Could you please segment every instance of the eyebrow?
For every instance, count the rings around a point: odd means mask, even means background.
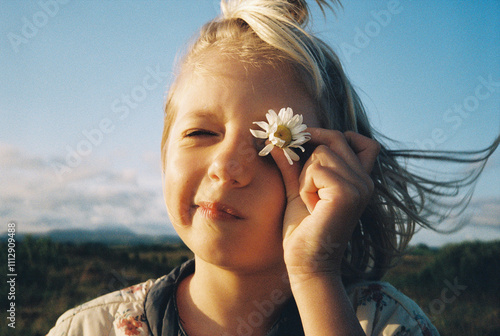
[[[217,115],[217,114],[210,110],[206,109],[198,109],[200,110],[195,110],[186,114],[185,116],[188,118],[210,118],[210,119],[219,117]]]
[[[198,109],[189,112],[183,115],[182,119],[186,121],[197,120],[207,120],[213,122],[220,121],[221,119],[221,115],[209,109]]]

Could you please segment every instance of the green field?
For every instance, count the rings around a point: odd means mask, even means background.
[[[26,336],[45,335],[61,314],[69,308],[96,297],[153,278],[158,278],[193,255],[183,244],[169,244],[122,246],[112,246],[96,243],[80,244],[58,243],[46,238],[33,238],[28,236],[16,246],[16,269],[17,273],[15,290],[16,318],[15,329],[9,328],[6,310],[10,302],[7,295],[10,288],[6,280],[1,282],[1,313],[0,335],[21,335]],[[422,245],[411,249],[398,265],[387,274],[385,279],[417,302],[429,316],[442,335],[500,335],[500,242],[482,243],[475,242],[447,246],[438,250],[428,248]],[[7,260],[7,243],[1,242],[0,253],[2,260]],[[2,263],[2,274],[8,274],[7,265]]]

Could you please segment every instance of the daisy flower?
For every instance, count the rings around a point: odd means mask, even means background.
[[[273,109],[269,110],[266,116],[268,122],[263,121],[253,122],[264,130],[254,130],[250,129],[250,131],[254,137],[262,139],[269,139],[270,143],[265,146],[259,153],[260,156],[265,156],[270,153],[274,146],[276,146],[283,149],[284,154],[291,166],[294,161],[299,161],[299,156],[290,148],[300,148],[304,152],[303,144],[310,140],[310,133],[304,132],[307,127],[303,122],[303,115],[294,115],[292,110],[289,106],[288,108],[282,108],[278,115]]]

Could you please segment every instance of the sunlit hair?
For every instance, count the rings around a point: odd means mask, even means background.
[[[291,68],[318,104],[319,118],[322,127],[342,131],[354,131],[378,141],[383,146],[371,175],[375,185],[374,194],[353,234],[343,261],[343,276],[345,283],[363,279],[380,279],[406,247],[418,225],[439,231],[438,224],[456,217],[464,210],[470,199],[474,185],[488,158],[498,145],[499,137],[489,148],[474,152],[456,152],[409,150],[390,150],[383,143],[384,138],[372,130],[361,101],[345,73],[339,59],[333,50],[322,41],[307,31],[310,12],[305,0],[221,0],[222,14],[202,27],[199,35],[180,64],[180,73],[188,68],[192,71],[210,71],[204,67],[204,59],[215,54],[233,57],[246,66],[251,67],[272,66],[279,67],[286,66]],[[454,174],[444,174],[430,178],[431,174],[410,169],[413,161],[427,167],[427,162],[444,162],[451,164],[465,164],[472,169]],[[175,101],[177,82],[174,82],[169,92],[165,109],[165,123],[161,146],[163,166],[166,159],[166,143],[171,125],[176,115]],[[315,0],[322,11],[340,4],[336,1]]]

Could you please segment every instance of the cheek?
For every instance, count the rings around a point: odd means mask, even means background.
[[[179,186],[176,182],[174,175],[167,167],[164,177],[163,186],[164,199],[169,216],[173,225],[177,222],[176,218],[179,217],[180,208],[179,203],[179,196],[180,190]]]
[[[170,151],[171,155],[167,157],[165,167],[164,183],[163,188],[166,205],[172,224],[177,225],[186,225],[189,220],[189,212],[193,196],[193,190],[196,190],[195,185],[197,181],[196,170],[193,166],[193,160],[189,160],[180,155],[175,151]]]

